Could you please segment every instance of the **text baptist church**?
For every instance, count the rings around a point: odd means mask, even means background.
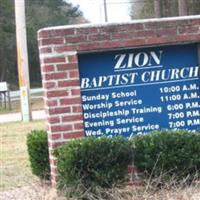
[[[114,74],[107,75],[96,77],[89,78],[83,77],[81,81],[81,89],[101,88],[106,86],[109,87],[119,86],[134,85],[152,83],[158,82],[169,81],[193,78],[198,78],[200,72],[200,68],[197,66],[177,67],[173,65],[170,69],[168,65],[166,70],[162,62],[162,58],[164,55],[165,51],[161,50],[156,51],[142,52],[136,53],[118,54],[113,57],[114,63],[113,70]],[[156,69],[154,70],[143,71],[142,73],[138,73],[139,70],[144,70],[146,69]],[[127,72],[118,74],[117,72]]]

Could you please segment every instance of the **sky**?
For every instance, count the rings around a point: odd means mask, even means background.
[[[99,23],[104,22],[104,11],[103,0],[68,0],[74,5],[78,5],[80,6],[80,10],[82,10],[86,19],[93,23]],[[107,8],[108,18],[108,22],[119,22],[130,21],[129,10],[129,0],[107,0]]]

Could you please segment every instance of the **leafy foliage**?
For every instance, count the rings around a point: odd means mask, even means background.
[[[30,0],[26,2],[26,18],[28,46],[30,75],[30,80],[32,85],[34,84],[41,85],[41,77],[40,72],[38,52],[37,41],[37,30],[44,27],[50,26],[63,25],[81,22],[83,21],[82,14],[77,7],[73,7],[71,4],[66,1],[62,0]],[[17,74],[16,51],[15,26],[14,5],[14,1],[8,0],[0,0],[0,45],[1,43],[0,52],[0,81],[7,81],[13,84],[13,85],[17,85],[18,79],[16,75]]]
[[[28,134],[27,139],[27,146],[28,150],[29,158],[31,165],[32,172],[37,176],[42,179],[49,179],[50,177],[50,167],[49,160],[48,145],[47,132],[43,130],[34,130],[30,133]]]
[[[15,65],[16,61],[16,48],[15,31],[14,12],[14,8],[11,1],[5,0],[0,0],[0,81],[7,80],[9,75],[10,80],[11,79],[16,79],[15,76],[17,72]],[[12,64],[12,69],[11,67]]]
[[[62,146],[55,151],[55,154],[57,158],[58,182],[59,188],[64,188],[67,186],[75,186],[80,184],[84,185],[85,188],[89,188],[93,186],[108,187],[123,181],[127,173],[128,164],[130,164],[132,160],[131,143],[127,139],[121,138],[95,138],[92,137],[83,139],[72,141]]]
[[[200,173],[200,132],[196,133],[189,132],[185,131],[161,131],[159,132],[155,132],[151,134],[140,136],[135,137],[132,141],[134,145],[134,163],[138,168],[151,174],[154,176],[159,176],[162,174],[168,174],[164,177],[175,175],[179,178],[185,177],[190,174],[191,176],[196,175],[196,172]]]

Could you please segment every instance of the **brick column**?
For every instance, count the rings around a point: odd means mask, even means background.
[[[78,68],[77,51],[70,51],[58,53],[53,52],[54,44],[62,44],[65,38],[53,38],[51,39],[44,39],[43,41],[39,40],[39,43],[42,48],[40,48],[41,69],[42,75],[42,81],[44,92],[44,98],[47,121],[48,140],[49,146],[50,157],[51,175],[53,185],[56,181],[56,164],[55,159],[52,153],[55,147],[73,138],[79,138],[84,136],[83,127],[83,120],[80,93],[79,75]]]

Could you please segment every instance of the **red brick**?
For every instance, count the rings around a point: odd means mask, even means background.
[[[161,38],[161,42],[160,40],[161,43],[174,44],[179,43],[179,41],[177,37],[180,37],[175,35],[174,36],[173,38],[167,37],[165,37]],[[185,42],[183,41],[182,40],[181,38],[181,41],[182,42]]]
[[[71,92],[72,95],[75,96],[80,96],[81,94],[80,89],[72,89]]]
[[[57,164],[56,159],[51,159],[53,158],[49,159],[50,163],[50,165],[56,166],[56,162]]]
[[[92,42],[88,43],[80,44],[77,48],[78,51],[82,51],[93,50],[101,49],[102,47],[102,43],[98,42],[93,42],[91,43]]]
[[[111,26],[107,26],[103,27],[103,26],[99,28],[99,32],[102,33],[103,32],[107,33],[111,33],[123,31],[127,31],[128,27],[122,26],[118,25],[120,26],[112,25]]]
[[[72,78],[79,78],[79,71],[77,70],[73,70],[75,71],[70,71],[69,73],[69,77]]]
[[[145,28],[145,29],[154,30],[156,31],[160,29],[172,28],[176,29],[177,25],[177,21],[168,21],[167,23],[163,22],[148,22],[144,24]]]
[[[74,129],[76,130],[80,130],[84,129],[84,124],[82,123],[78,123],[74,124]]]
[[[72,35],[74,36],[66,37],[65,40],[66,45],[67,44],[80,43],[87,40],[87,35],[83,35],[79,36],[75,35],[77,36]]]
[[[62,108],[63,107],[59,108],[50,108],[49,110],[49,114],[52,115],[57,114],[70,113],[71,112],[71,108],[70,107],[66,107]]]
[[[116,33],[112,33],[112,39],[116,40],[114,39],[121,39],[119,40],[123,39],[123,40],[128,38],[129,39],[135,37],[135,32],[114,32]]]
[[[47,39],[42,39],[41,42],[43,46],[47,45],[51,45],[64,44],[64,38],[51,38]]]
[[[63,145],[65,142],[64,141],[60,142],[62,141],[54,141],[52,142],[53,141],[49,142],[48,143],[49,148],[53,148],[53,149],[58,147],[59,146]]]
[[[192,35],[194,34],[188,34],[190,35],[186,34],[187,35],[183,34],[181,35],[179,35],[174,38],[177,42],[192,42],[196,41],[196,42],[200,40],[200,34]]]
[[[52,51],[53,50],[49,47],[43,47],[44,48],[40,48],[39,52],[42,54],[45,53],[43,54],[47,53],[51,53]]]
[[[43,62],[46,63],[65,63],[65,58],[63,57],[53,57],[51,58],[44,58]]]
[[[76,33],[77,35],[86,34],[90,34],[97,33],[98,32],[98,28],[97,27],[93,27],[91,28],[80,28],[76,29]]]
[[[56,83],[54,82],[45,82],[44,84],[43,82],[43,86],[45,89],[49,89],[56,88]]]
[[[82,114],[77,115],[65,116],[62,117],[62,122],[70,122],[83,120],[83,118]]]
[[[38,35],[38,37],[39,39],[44,38],[48,38],[49,36],[49,31],[46,31],[42,30],[44,31],[40,31]]]
[[[200,19],[190,19],[189,21],[188,19],[188,24],[191,25],[195,25],[199,26],[200,24]]]
[[[123,41],[121,40],[134,39],[141,38],[146,37],[144,38],[149,37],[157,36],[156,35],[154,30],[145,30],[137,31],[137,30],[133,32],[125,32],[113,33],[112,35],[112,39],[117,40],[117,39]]]
[[[161,24],[157,22],[149,22],[144,24],[145,29],[149,29],[154,30],[159,29],[161,26]]]
[[[146,44],[150,44],[150,45],[154,44],[158,44],[158,43],[162,44],[163,43],[163,39],[158,37],[151,37],[153,38],[149,38],[146,40]]]
[[[145,38],[141,39],[138,39],[126,40],[122,42],[122,45],[128,47],[133,47],[141,45],[144,45],[146,40]]]
[[[111,38],[111,34],[100,33],[98,34],[88,35],[88,41],[99,41],[110,40]]]
[[[144,29],[144,27],[142,23],[138,23],[136,24],[132,24],[116,25],[108,26],[104,27],[100,27],[99,30],[100,34],[101,32],[112,33],[123,32],[127,32],[136,30],[140,30]]]
[[[69,29],[61,29],[53,30],[50,32],[50,36],[53,37],[59,37],[57,36],[62,37],[68,35],[74,35],[75,33],[75,29],[71,28]]]
[[[102,47],[109,48],[107,49],[114,48],[119,48],[123,46],[124,46],[123,43],[125,41],[121,40],[118,40],[114,41],[110,42],[112,41],[108,42],[106,42],[102,43]]]
[[[54,174],[52,175],[57,174],[57,170],[55,166],[54,167],[50,166],[51,168],[51,175]],[[57,176],[51,176],[51,179],[53,177],[54,178]],[[57,181],[57,179],[53,180],[53,181]],[[52,179],[50,180],[52,181]]]
[[[169,29],[162,29],[158,30],[155,32],[158,37],[167,36],[169,37],[171,34],[171,37],[175,37],[173,36],[177,35],[177,29],[176,28],[173,28]]]
[[[59,71],[72,70],[77,69],[78,68],[78,64],[76,63],[69,63],[65,64],[61,64],[57,65],[57,70]]]
[[[58,87],[69,87],[76,86],[80,86],[80,81],[78,80],[67,80],[65,81],[59,81],[58,83]]]
[[[135,37],[139,38],[143,37],[147,38],[148,37],[155,37],[156,36],[156,32],[153,30],[141,30],[143,31],[138,31],[134,33]]]
[[[46,74],[44,76],[45,80],[56,80],[63,79],[67,78],[67,73],[60,72],[56,72],[58,73]]]
[[[68,96],[68,91],[66,90],[61,90],[59,91],[51,91],[47,92],[47,95],[46,95],[48,98],[53,97],[61,97]]]
[[[60,104],[63,105],[69,105],[80,104],[81,103],[81,99],[79,98],[71,98],[69,99],[60,99]]]
[[[78,59],[77,55],[71,55],[73,56],[68,56],[68,59],[70,63],[78,63]]]
[[[54,140],[62,139],[61,138],[61,134],[59,133],[55,134],[51,134],[49,135],[49,139]]]
[[[72,132],[68,133],[64,133],[63,137],[65,138],[63,139],[79,138],[85,137],[84,136],[84,132],[82,131],[78,132],[76,132],[72,133],[74,132],[70,133]]]
[[[136,31],[134,30],[140,31],[144,30],[145,26],[144,28],[144,23],[135,23],[131,24],[128,24],[128,26],[128,27],[126,31]],[[126,27],[127,25],[121,25]]]
[[[177,27],[177,23],[179,23],[175,20],[173,21],[167,21],[167,23],[159,22],[159,23],[158,27],[163,29],[168,28],[172,28],[176,29]]]
[[[49,122],[47,123],[56,124],[54,123],[59,123],[60,122],[60,118],[58,117],[54,117],[50,116],[52,117],[48,117],[47,121]]]
[[[58,101],[56,100],[47,100],[46,103],[47,106],[50,107],[54,107],[58,105]]]
[[[116,40],[114,41],[107,41],[101,42],[101,47],[100,45],[99,49],[105,49],[120,48],[121,46],[121,41],[120,40]]]
[[[55,71],[55,67],[52,65],[44,65],[42,68],[42,72],[54,72]]]
[[[195,34],[200,33],[200,27],[198,26],[192,26],[194,27],[190,26],[184,26],[186,27],[182,27],[178,28],[178,33],[181,34]]]
[[[66,52],[69,51],[76,51],[76,46],[70,45],[72,46],[66,46],[58,47],[54,47],[54,51],[60,53]]]
[[[72,109],[72,113],[82,113],[82,106],[73,106]]]
[[[57,132],[70,131],[72,130],[72,125],[54,125],[56,126],[51,126],[51,131],[53,132]]]

